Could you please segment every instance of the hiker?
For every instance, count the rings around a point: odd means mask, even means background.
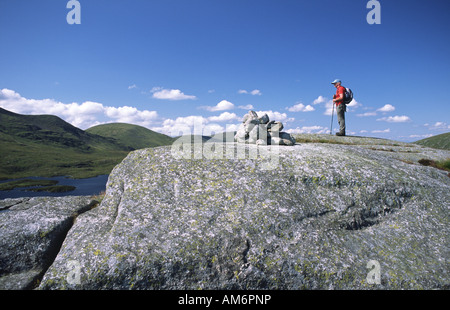
[[[340,131],[336,133],[336,136],[345,136],[345,131],[346,127],[345,124],[345,120],[346,104],[344,103],[345,91],[346,91],[345,87],[341,86],[341,80],[337,79],[332,82],[332,84],[337,88],[336,93],[333,97],[333,104],[336,104],[336,106],[338,122],[340,126]]]

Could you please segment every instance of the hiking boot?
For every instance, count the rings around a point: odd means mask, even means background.
[[[337,131],[336,136],[345,136],[345,132],[338,132]]]

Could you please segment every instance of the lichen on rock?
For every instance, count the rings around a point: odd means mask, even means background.
[[[29,198],[7,199],[0,201],[0,289],[29,289],[34,287],[42,277],[46,270],[52,263],[74,221],[78,215],[89,210],[97,203],[88,197],[69,197],[43,197]]]
[[[42,280],[40,289],[349,289],[379,288],[383,289],[448,288],[449,227],[448,208],[449,179],[445,174],[417,165],[412,165],[397,159],[389,152],[378,152],[367,148],[350,145],[322,144],[298,144],[292,147],[264,146],[228,142],[225,147],[216,149],[228,152],[226,156],[201,158],[176,156],[169,146],[135,151],[114,168],[108,181],[106,195],[100,206],[79,216],[69,232],[60,252]],[[379,261],[381,283],[372,285],[368,279],[368,261]],[[67,281],[68,261],[77,261],[81,267],[80,282]],[[273,149],[271,161],[274,165],[267,165],[267,158],[261,150]]]

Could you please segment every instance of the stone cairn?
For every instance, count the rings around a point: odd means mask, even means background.
[[[278,121],[271,121],[266,113],[261,117],[254,111],[250,111],[243,117],[243,122],[240,126],[234,138],[236,142],[260,145],[282,145],[291,146],[295,144],[295,138],[290,134],[282,131],[284,127],[282,123]]]

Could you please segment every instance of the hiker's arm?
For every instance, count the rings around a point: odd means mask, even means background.
[[[334,102],[335,102],[343,101],[344,97],[344,94],[340,93],[338,98],[334,98],[333,101]],[[336,97],[336,95],[333,96]]]

